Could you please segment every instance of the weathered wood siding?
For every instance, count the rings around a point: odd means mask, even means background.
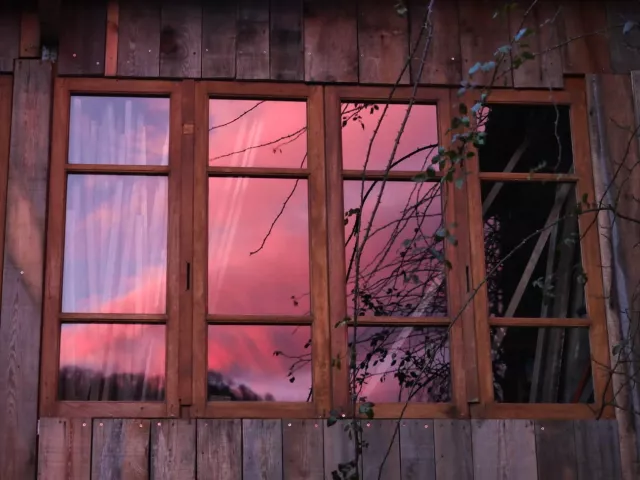
[[[148,478],[170,479],[265,480],[318,480],[330,478],[338,463],[352,458],[353,445],[340,425],[328,428],[321,421],[301,420],[152,420],[93,419],[93,424],[86,420],[48,419],[41,424],[39,469],[40,477],[48,480],[85,479],[91,466],[92,478],[110,480]],[[612,420],[536,422],[520,420],[452,421],[409,421],[374,420],[363,423],[365,437],[370,446],[364,452],[363,479],[377,479],[379,467],[386,456],[382,479],[389,480],[447,479],[464,480],[486,480],[595,478],[611,480],[621,479],[619,453],[615,442],[616,422]],[[611,434],[593,435],[603,429]]]
[[[388,0],[363,0],[348,2],[333,0],[244,0],[163,2],[150,0],[120,0],[118,8],[107,8],[107,0],[85,2],[62,0],[61,14],[65,21],[60,33],[58,59],[60,75],[115,75],[123,77],[145,77],[274,80],[379,84],[406,83],[418,77],[423,84],[457,85],[475,62],[492,60],[496,48],[506,44],[521,26],[534,27],[539,33],[530,39],[531,51],[541,54],[517,71],[500,78],[499,84],[521,88],[557,88],[563,86],[563,74],[625,73],[640,68],[640,51],[637,47],[638,31],[623,37],[622,23],[640,18],[640,9],[636,2],[592,0],[540,2],[523,23],[524,5],[492,18],[504,2],[500,0],[479,0],[435,1],[432,18],[433,36],[426,62],[421,61],[426,36],[421,34],[425,19],[427,1],[407,0],[408,11],[399,15],[396,1]],[[28,42],[31,17],[22,17],[18,10],[0,12],[0,72],[12,72],[15,58],[20,58],[21,40]]]

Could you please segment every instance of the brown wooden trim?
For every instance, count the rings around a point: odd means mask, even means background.
[[[80,402],[70,401],[58,401],[53,407],[50,413],[41,413],[43,417],[86,418],[162,418],[167,416],[167,408],[165,402],[122,402],[100,401],[84,401]]]
[[[201,83],[208,98],[225,97],[267,99],[281,99],[302,100],[307,98],[311,92],[312,86],[300,83],[273,83],[238,81],[205,81]]]
[[[376,325],[395,326],[410,326],[423,325],[446,326],[450,324],[450,319],[446,317],[403,317],[373,316],[362,316],[357,318],[357,324],[360,326]],[[351,319],[347,324],[351,325],[354,323]]]
[[[520,327],[558,327],[562,328],[577,327],[589,327],[593,324],[591,320],[587,318],[521,318],[515,317],[511,318],[493,317],[489,317],[488,322],[490,326],[503,327],[515,326]]]
[[[4,253],[7,203],[7,196],[9,164],[11,125],[12,96],[13,90],[12,76],[0,76],[0,252],[4,252],[0,257],[0,271],[4,271]],[[2,298],[2,279],[0,279],[0,298]]]
[[[206,321],[211,324],[229,324],[252,325],[310,325],[314,322],[313,317],[309,316],[295,316],[287,315],[283,316],[267,315],[232,315],[208,314],[206,317]]]
[[[105,76],[114,76],[117,74],[118,54],[119,15],[119,0],[109,0],[107,6],[105,53],[105,68],[104,72]]]
[[[483,172],[478,175],[479,179],[483,181],[510,182],[577,182],[579,178],[575,175],[567,174],[539,173],[531,174],[526,172],[522,173],[487,172]]]
[[[402,415],[403,419],[462,418],[468,418],[468,409],[465,405],[462,411],[453,403],[424,403],[412,402],[405,405],[404,403],[379,403],[374,406],[375,416],[376,419],[398,419]],[[363,426],[366,428],[366,421]]]
[[[45,284],[43,304],[43,321],[41,365],[40,412],[42,416],[56,416],[56,406],[59,364],[60,326],[58,314],[60,310],[62,289],[62,268],[64,244],[64,219],[66,182],[64,166],[67,158],[69,123],[69,95],[63,80],[57,79],[54,85],[50,171],[49,183],[48,212],[45,268]]]
[[[111,95],[112,94],[120,95],[149,96],[170,96],[176,89],[180,82],[160,80],[119,79],[103,78],[79,77],[65,77],[56,79],[61,85],[62,89],[72,95],[91,94]]]
[[[325,149],[327,208],[327,253],[329,272],[329,314],[331,330],[331,376],[332,408],[344,411],[349,406],[349,370],[347,358],[347,326],[340,323],[347,315],[345,284],[346,278],[344,222],[341,128],[341,109],[340,100],[335,89],[325,88],[324,106],[325,110]]]
[[[347,102],[351,101],[358,102],[366,101],[381,102],[385,102],[389,101],[394,102],[403,103],[407,102],[413,98],[416,103],[421,104],[442,104],[442,102],[448,102],[449,93],[449,89],[444,88],[422,87],[418,88],[415,95],[413,95],[413,87],[409,86],[399,86],[392,92],[391,87],[365,86],[347,86],[337,85],[324,87],[328,90],[335,90],[334,94],[343,102]]]
[[[203,416],[209,418],[271,418],[275,419],[288,418],[319,418],[316,412],[316,407],[313,402],[305,403],[269,402],[260,401],[256,402],[207,402],[204,414]]]
[[[148,323],[166,323],[168,317],[164,314],[119,314],[97,313],[60,313],[58,316],[61,323]]]
[[[230,176],[247,177],[270,178],[281,178],[292,179],[307,178],[310,174],[310,170],[301,168],[300,169],[292,168],[275,168],[253,167],[226,167],[208,166],[207,171],[210,176]]]
[[[567,90],[558,90],[540,89],[536,90],[530,89],[493,89],[487,98],[488,105],[501,103],[514,104],[529,104],[570,105],[575,99],[573,93]],[[481,92],[473,93],[473,98],[478,99]]]
[[[390,181],[413,181],[420,172],[421,171],[392,171],[386,172],[383,170],[369,170],[365,172],[358,170],[342,170],[342,175],[345,180],[363,180],[363,176],[365,180],[382,180],[386,179]],[[430,180],[427,182],[436,184],[442,176],[439,172],[434,175],[435,180]]]
[[[590,212],[578,216],[581,239],[582,264],[588,280],[585,287],[587,310],[592,322],[590,330],[590,344],[592,359],[592,371],[596,403],[598,407],[611,404],[613,400],[613,391],[610,379],[610,360],[606,316],[606,312],[597,221],[597,212]],[[570,114],[572,142],[575,169],[579,178],[576,195],[577,201],[585,195],[590,199],[595,199],[595,192],[589,138],[588,116],[586,92],[586,85],[584,79],[574,79],[567,82],[567,86],[579,100],[572,104]]]
[[[195,114],[194,145],[195,157],[194,161],[193,196],[194,205],[193,223],[192,306],[193,337],[192,350],[192,383],[193,399],[192,414],[196,416],[204,416],[206,412],[207,380],[207,355],[208,335],[207,320],[208,232],[208,179],[207,175],[209,119],[208,114],[208,96],[206,84],[198,81],[195,86]]]
[[[23,11],[21,17],[20,35],[19,54],[20,58],[41,58],[40,46],[41,42],[40,35],[40,21],[37,12],[29,11]]]
[[[167,175],[170,170],[170,166],[137,165],[103,164],[71,164],[67,163],[65,166],[65,170],[70,173],[81,174],[99,174],[122,175]]]
[[[609,419],[616,417],[612,414],[613,410],[605,409],[602,413],[597,405],[589,404],[518,404],[495,403],[486,405],[471,405],[471,414],[472,418],[483,419],[527,419],[531,420],[550,419],[567,420],[576,419],[590,419],[594,420],[598,418]]]

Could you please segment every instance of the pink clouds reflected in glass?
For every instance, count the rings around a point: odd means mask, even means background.
[[[158,401],[164,399],[165,379],[165,327],[161,325],[105,324],[63,324],[61,328],[59,394],[60,400]]]
[[[361,327],[357,327],[356,350],[358,365],[356,373],[358,398],[363,401],[382,402],[449,402],[451,398],[451,386],[450,357],[447,327]],[[350,327],[349,340],[350,348],[354,340],[354,329]]]
[[[431,164],[430,158],[437,153],[437,148],[424,148],[438,143],[437,108],[432,105],[413,105],[392,162],[399,162],[404,156],[409,156],[393,167],[392,170],[421,171]],[[364,169],[367,154],[372,137],[384,110],[384,104],[369,105],[346,103],[342,105],[343,112],[342,147],[344,169],[359,170]],[[407,105],[397,104],[390,104],[385,114],[378,132],[373,142],[366,170],[383,170],[387,168],[396,139],[407,111]],[[412,155],[418,148],[420,151]]]
[[[101,164],[152,165],[168,165],[169,130],[169,98],[163,98],[79,96],[72,96],[70,114],[69,163]]]
[[[308,194],[306,180],[218,177],[209,179],[208,310],[212,314],[283,315],[304,315],[309,313],[310,305],[308,293],[310,288],[309,266]],[[293,194],[261,249],[261,245],[287,197],[293,190]]]
[[[382,182],[364,182],[364,193],[370,192],[363,203],[360,242],[364,240],[367,228],[377,202],[380,198],[368,240],[362,248],[358,285],[360,293],[359,315],[376,315],[404,317],[411,316],[443,316],[447,315],[444,265],[440,256],[443,248],[442,242],[433,236],[442,225],[442,208],[439,183],[387,181],[382,191]],[[354,249],[356,241],[354,231],[356,216],[351,214],[345,227],[346,247],[346,264],[349,276],[347,285],[348,307],[351,315],[354,310],[353,297],[356,275]],[[346,211],[360,208],[362,181],[344,181],[344,206]]]
[[[306,102],[297,101],[266,101],[227,99],[211,99],[209,103],[209,162],[211,166],[299,168],[306,165],[307,142],[306,129]]]
[[[311,353],[310,338],[311,330],[309,326],[255,326],[233,325],[210,325],[208,331],[208,397],[210,401],[231,401],[236,400],[253,401],[257,400],[274,401],[305,402],[310,399],[311,377]]]

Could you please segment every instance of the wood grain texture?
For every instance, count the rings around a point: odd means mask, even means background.
[[[434,437],[436,473],[437,480],[473,480],[473,464],[471,455],[463,455],[462,452],[471,452],[472,447],[471,428],[469,421],[459,420],[436,420],[434,423]]]
[[[20,13],[18,9],[11,9],[6,6],[0,6],[0,73],[9,72],[13,72],[14,66],[14,60],[18,58],[20,53]]]
[[[574,423],[578,479],[583,480],[590,480],[605,479],[617,480],[622,478],[620,460],[620,454],[617,424],[616,420],[581,420]]]
[[[304,67],[303,24],[303,8],[302,0],[271,0],[270,9],[270,31],[269,35],[270,51],[270,80],[289,80],[296,81],[304,79]]]
[[[407,16],[398,14],[395,0],[377,0],[373,2],[366,0],[360,0],[358,12],[359,79],[360,83],[404,84],[409,82],[409,37]]]
[[[525,480],[537,480],[536,448],[533,422],[528,420],[472,420],[473,455],[474,475],[474,480],[508,480],[512,479]]]
[[[105,0],[98,0],[90,2],[84,2],[80,0],[64,0],[61,14],[64,21],[64,26],[60,32],[60,40],[58,54],[58,75],[103,75],[104,71],[107,9]]]
[[[152,421],[151,430],[151,458],[150,463],[151,479],[164,480],[195,480],[196,476],[196,423],[190,420],[164,419]]]
[[[242,480],[242,420],[237,419],[221,420],[202,419],[197,421],[197,479],[202,480]]]
[[[21,16],[20,35],[20,45],[19,56],[22,58],[40,58],[41,55],[40,26],[39,18],[37,13],[33,11],[23,11]]]
[[[634,70],[640,69],[640,52],[637,47],[640,47],[640,33],[636,27],[624,35],[622,26],[627,22],[636,22],[640,21],[640,4],[636,2],[622,1],[618,0],[616,1],[606,1],[606,5],[608,25],[612,26],[609,32],[609,44],[611,59],[611,67],[613,73],[627,74]]]
[[[304,0],[304,38],[305,60],[305,80],[320,82],[358,82],[358,38],[356,8],[356,2],[345,2],[341,0]]]
[[[412,0],[409,5],[410,36],[411,62],[411,81],[415,81],[420,71],[420,66],[429,30],[423,27],[429,20],[432,26],[431,38],[419,83],[424,84],[458,85],[462,78],[458,4],[454,1],[435,2],[430,19],[426,16],[427,10],[427,3],[421,0]]]
[[[190,78],[200,78],[202,70],[201,64],[202,58],[201,54],[202,38],[202,8],[199,1],[194,0],[185,0],[178,3],[171,1],[165,1],[162,6],[161,15],[160,50],[160,76],[165,77]]]
[[[260,0],[240,0],[238,4],[237,37],[236,44],[236,78],[253,80],[268,79],[270,74],[269,41],[269,4]]]
[[[285,480],[322,480],[326,478],[322,453],[323,443],[323,429],[321,420],[285,420],[283,422],[283,471]]]
[[[233,0],[221,0],[214,2],[204,2],[203,8],[202,33],[202,78],[218,78],[231,79],[235,77],[236,67],[237,3]]]
[[[282,420],[272,420],[244,419],[242,423],[243,467],[243,478],[249,478],[257,480],[266,480],[279,479],[283,476],[282,453]]]
[[[568,74],[606,73],[611,72],[610,63],[610,56],[607,25],[607,18],[604,1],[598,0],[583,0],[579,2],[571,0],[566,0],[561,3],[561,8],[556,21],[558,30],[559,44],[563,45],[561,51],[563,62],[563,73]]]
[[[400,476],[400,429],[398,420],[363,420],[361,423],[363,427],[363,440],[369,445],[364,450],[362,458],[363,466],[363,480],[397,480]]]
[[[119,24],[117,70],[118,76],[135,77],[155,77],[159,76],[160,54],[160,3],[150,0],[122,1],[119,8]]]
[[[355,458],[355,446],[354,441],[349,439],[348,433],[345,429],[349,426],[349,420],[340,420],[335,424],[329,427],[324,421],[324,465],[325,477],[329,478],[333,471],[338,471],[339,465],[346,463]]]
[[[15,65],[7,194],[6,233],[4,252],[2,302],[0,322],[0,430],[0,469],[7,478],[34,478],[36,469],[36,433],[42,311],[46,199],[49,158],[52,67],[50,63],[33,60],[19,60]]]
[[[502,13],[493,18],[496,11],[501,11],[505,3],[497,0],[459,0],[460,36],[460,41],[462,57],[462,73],[463,79],[468,78],[469,69],[478,62],[483,63],[495,60],[494,54],[498,48],[509,43],[509,35],[508,18],[506,14]],[[513,85],[509,66],[510,62],[508,57],[502,64],[497,66],[497,73],[493,82],[495,68],[488,72],[479,72],[473,75],[472,80],[480,85],[486,86],[492,83],[493,86],[508,87]]]
[[[536,449],[538,470],[539,477],[548,480],[567,480],[578,479],[577,470],[575,440],[573,421],[564,421],[544,420],[535,422]]]
[[[117,74],[118,39],[119,29],[119,4],[118,0],[108,0],[107,9],[106,41],[105,50],[105,65],[104,72],[105,76],[113,76]]]
[[[419,480],[425,478],[435,478],[434,424],[433,420],[403,420],[400,430],[400,455],[401,473],[400,478],[403,480]]]
[[[93,480],[147,480],[149,476],[149,458],[150,420],[96,419],[93,423],[93,431],[91,469]]]
[[[38,462],[38,480],[82,480],[90,478],[91,454],[91,432],[92,428],[90,419],[83,419],[41,418],[40,423]]]

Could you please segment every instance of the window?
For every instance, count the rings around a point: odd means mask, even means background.
[[[388,88],[288,85],[233,82],[171,82],[68,78],[56,80],[49,204],[41,405],[42,415],[80,415],[232,417],[325,417],[336,410],[349,416],[350,398],[356,396],[362,414],[373,401],[376,417],[578,417],[603,404],[606,393],[607,350],[596,234],[589,214],[574,214],[593,190],[586,145],[584,91],[574,82],[563,92],[502,91],[493,93],[484,126],[489,139],[449,182],[437,159],[438,147],[450,141],[449,127],[459,101],[454,90],[421,88],[412,102],[412,89],[398,88],[390,100]]]

